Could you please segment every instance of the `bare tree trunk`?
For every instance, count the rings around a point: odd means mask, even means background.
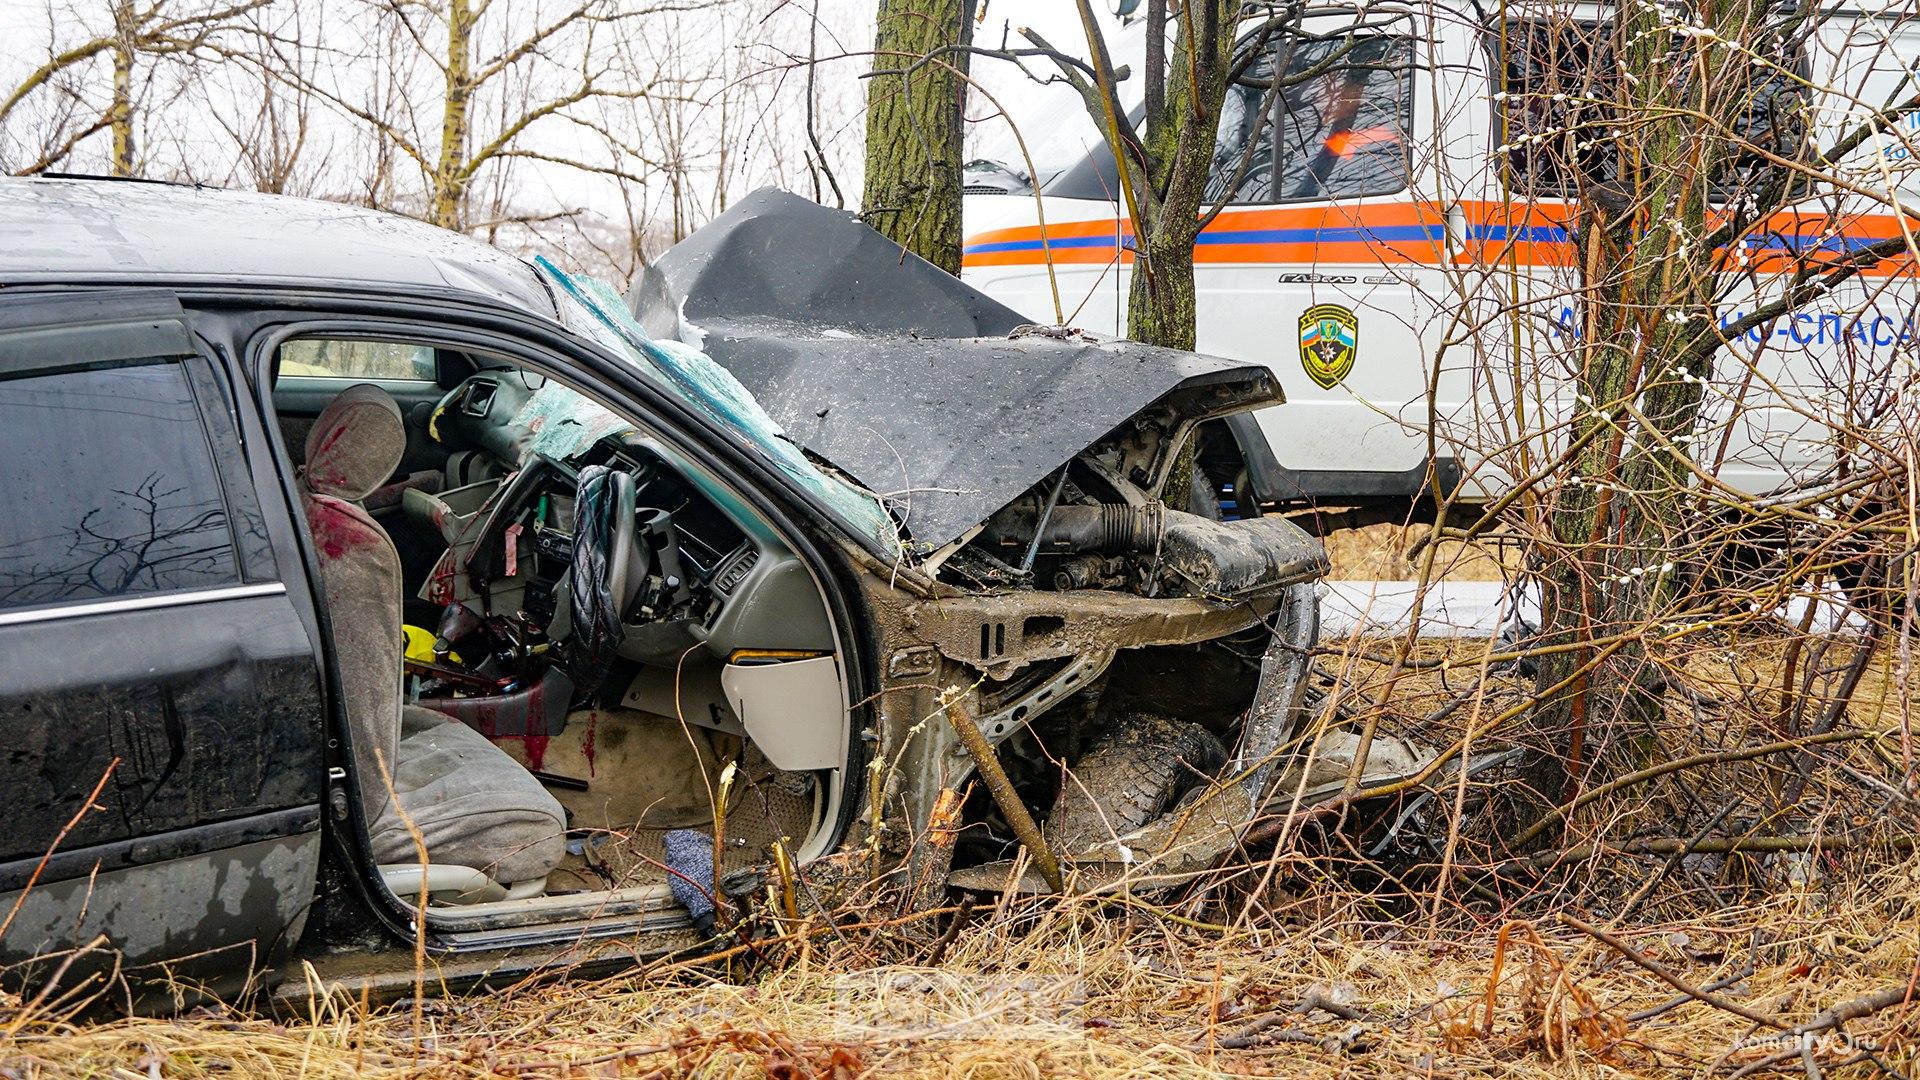
[[[472,38],[475,16],[468,0],[449,0],[447,15],[447,48],[444,66],[445,88],[441,137],[430,200],[429,221],[446,228],[460,229],[464,215],[466,191],[470,177],[467,158],[471,102],[474,88],[471,68]]]
[[[1143,342],[1181,349],[1193,350],[1196,340],[1196,292],[1193,255],[1194,233],[1170,230],[1152,238],[1137,255],[1129,291],[1127,314],[1128,336]]]
[[[1146,92],[1148,106],[1142,123],[1139,151],[1122,146],[1135,160],[1129,163],[1128,177],[1134,190],[1136,253],[1128,304],[1128,335],[1138,341],[1182,349],[1193,349],[1196,335],[1193,248],[1200,230],[1215,133],[1231,75],[1239,7],[1233,0],[1204,0],[1178,16],[1170,56],[1160,41],[1150,42]],[[1149,37],[1159,37],[1170,15],[1166,0],[1148,0]]]
[[[115,37],[112,52],[112,96],[109,115],[112,145],[111,150],[111,172],[117,176],[133,176],[135,168],[135,148],[133,126],[133,74],[135,55],[135,39],[139,18],[131,2],[124,0],[114,6]]]
[[[1578,646],[1540,658],[1537,686],[1544,697],[1531,717],[1522,772],[1536,810],[1567,800],[1621,768],[1638,767],[1663,715],[1664,682],[1638,639],[1679,591],[1679,572],[1670,553],[1684,547],[1692,475],[1683,451],[1694,427],[1718,342],[1714,318],[1717,260],[1709,235],[1708,187],[1728,159],[1726,141],[1705,135],[1695,116],[1718,115],[1729,129],[1742,101],[1724,88],[1744,85],[1745,52],[1727,47],[1683,52],[1657,6],[1623,7],[1614,40],[1622,71],[1616,107],[1632,134],[1618,140],[1618,178],[1588,185],[1579,207],[1583,317],[1572,437],[1586,445],[1549,511],[1553,544],[1541,547],[1543,645]],[[1765,11],[1759,0],[1722,0],[1699,5],[1697,17],[1727,41],[1753,41]]]
[[[953,274],[960,272],[962,251],[961,185],[967,54],[960,50],[971,44],[975,0],[881,0],[877,21],[874,64],[876,71],[905,71],[870,79],[863,206],[867,223],[912,252]]]

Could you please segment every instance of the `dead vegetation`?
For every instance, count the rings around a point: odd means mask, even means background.
[[[1498,810],[1502,773],[1300,813],[1272,805],[1249,846],[1206,878],[1174,891],[1112,897],[984,898],[911,913],[895,893],[863,893],[825,916],[784,917],[775,902],[758,905],[717,952],[666,958],[610,980],[561,978],[442,999],[431,962],[413,999],[373,1006],[343,991],[298,1002],[281,1013],[200,1010],[178,1018],[81,1022],[82,992],[5,1002],[0,1074],[9,1077],[977,1076],[1278,1075],[1582,1076],[1598,1070],[1725,1077],[1909,1075],[1914,1062],[1920,873],[1901,751],[1898,649],[1860,656],[1835,635],[1814,659],[1786,625],[1757,617],[1752,624],[1662,648],[1676,729],[1641,751],[1649,762],[1565,803],[1561,834],[1533,844],[1496,842],[1484,818]],[[1499,741],[1500,725],[1530,698],[1532,680],[1491,641],[1424,642],[1397,666],[1385,641],[1348,642],[1319,659],[1317,689],[1329,726],[1367,726],[1444,751]],[[1782,684],[1803,713],[1834,709],[1829,723],[1780,726]]]
[[[1385,523],[1331,532],[1322,538],[1331,566],[1328,577],[1335,580],[1378,581],[1418,580],[1420,564],[1407,553],[1428,530],[1427,526],[1407,526]],[[1511,576],[1518,567],[1515,556],[1480,543],[1445,540],[1438,542],[1435,580],[1476,581],[1496,581]]]
[[[1648,636],[1672,722],[1633,740],[1634,761],[1568,797],[1519,835],[1500,815],[1514,776],[1499,767],[1430,784],[1441,761],[1503,746],[1538,691],[1526,647],[1487,638],[1326,640],[1316,660],[1310,754],[1336,732],[1367,731],[1439,752],[1428,775],[1308,806],[1272,800],[1239,852],[1178,889],[1103,897],[979,897],[915,912],[897,891],[854,892],[828,915],[789,915],[772,891],[743,916],[730,939],[702,954],[666,957],[609,980],[562,975],[477,993],[444,995],[430,959],[411,998],[378,1005],[340,989],[280,1008],[200,1009],[175,1018],[91,1020],[79,1012],[98,992],[82,985],[3,1003],[0,1077],[48,1077],[1084,1076],[1587,1075],[1602,1070],[1644,1075],[1860,1077],[1911,1075],[1920,1002],[1920,868],[1904,735],[1905,651],[1857,628],[1810,632],[1811,621],[1751,609],[1682,633]],[[1334,540],[1336,578],[1373,573],[1403,552],[1403,529]],[[1492,557],[1466,548],[1448,559],[1466,567]]]
[[[1598,1069],[1740,1077],[1785,1067],[1811,1075],[1907,1075],[1915,1016],[1903,1000],[1920,942],[1920,918],[1909,901],[1920,864],[1905,860],[1867,872],[1841,891],[1810,884],[1762,899],[1613,929],[1598,915],[1593,935],[1548,916],[1511,921],[1453,906],[1428,919],[1398,919],[1374,897],[1332,885],[1272,906],[1237,930],[1206,925],[1144,903],[1031,901],[981,913],[951,940],[920,933],[933,922],[884,921],[832,935],[817,925],[765,943],[751,978],[732,959],[680,961],[603,983],[558,982],[495,994],[370,1009],[344,997],[312,1001],[304,1015],[287,1021],[210,1014],[85,1026],[15,1009],[0,1054],[6,1076],[229,1077],[1256,1075],[1578,1075]],[[1836,855],[1832,869],[1862,870],[1871,858]],[[1861,1014],[1837,1024],[1836,1008]]]

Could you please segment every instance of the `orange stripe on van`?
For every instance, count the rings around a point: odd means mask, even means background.
[[[1861,250],[1909,235],[1920,241],[1920,223],[1908,219],[1904,233],[1899,216],[1879,214],[1830,215],[1821,213],[1791,211],[1773,215],[1764,223],[1751,229],[1739,239],[1738,248],[1747,252],[1745,262],[1723,249],[1723,263],[1731,268],[1777,273],[1801,268],[1850,264]],[[1913,273],[1916,265],[1910,244],[1907,250],[1862,266],[1862,276],[1889,277]]]
[[[1254,265],[1504,265],[1560,267],[1572,266],[1577,255],[1570,226],[1575,208],[1564,202],[1511,203],[1470,200],[1459,204],[1463,234],[1448,257],[1444,213],[1436,204],[1412,201],[1344,207],[1231,208],[1222,212],[1204,229],[1195,246],[1195,263]],[[1125,220],[1084,220],[1037,226],[1021,226],[977,233],[964,242],[965,267],[1028,265],[1105,265],[1134,258],[1132,229]],[[1900,220],[1890,215],[1854,215],[1837,220],[1821,214],[1783,213],[1741,238],[1749,267],[1776,272],[1806,264],[1837,263],[1864,246],[1900,235]],[[1876,277],[1911,272],[1916,264],[1909,253],[1876,262],[1862,272]],[[1727,267],[1738,268],[1741,260],[1723,252]]]
[[[1424,204],[1408,202],[1347,207],[1236,208],[1223,211],[1202,231],[1195,248],[1195,262],[1254,264],[1340,262],[1420,263],[1437,261],[1444,249],[1444,216]],[[1122,219],[1050,223],[1044,231],[1037,225],[991,230],[966,238],[964,266],[1041,265],[1050,260],[1057,264],[1105,264],[1135,257],[1131,225]]]

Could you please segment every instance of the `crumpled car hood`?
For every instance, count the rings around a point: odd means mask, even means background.
[[[1135,343],[1015,332],[1028,322],[1017,313],[902,249],[850,215],[770,187],[755,192],[669,250],[628,294],[628,304],[650,334],[693,342],[738,378],[793,440],[891,501],[917,545],[928,551],[953,541],[1140,411],[1180,387],[1221,382],[1270,403],[1282,398],[1268,368]]]

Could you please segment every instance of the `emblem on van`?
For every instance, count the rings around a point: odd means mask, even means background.
[[[1341,382],[1352,370],[1357,353],[1358,337],[1358,319],[1349,308],[1336,304],[1319,304],[1308,309],[1301,315],[1299,323],[1301,360],[1304,370],[1313,381],[1324,389],[1330,389]]]

